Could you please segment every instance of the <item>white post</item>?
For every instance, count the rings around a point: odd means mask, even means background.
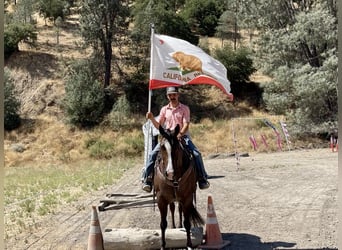
[[[287,128],[285,128],[283,122],[281,121],[279,121],[280,125],[282,129],[282,131],[286,140],[287,145],[288,149],[288,151],[290,151],[290,147],[288,138],[289,134],[288,133]]]

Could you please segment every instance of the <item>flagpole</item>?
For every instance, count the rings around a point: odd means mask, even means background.
[[[145,148],[145,164],[143,174],[146,170],[148,159],[150,147],[150,142],[152,131],[151,122],[148,122],[147,127],[147,142]],[[152,72],[153,68],[153,45],[154,29],[154,25],[152,22],[150,25],[151,31],[150,44],[151,42],[150,53],[150,75],[149,80],[151,80],[153,76]],[[150,83],[149,81],[149,85],[148,104],[148,112],[151,112],[151,107],[152,91],[150,88]],[[143,180],[143,175],[142,178]]]
[[[154,24],[152,23],[150,24],[151,30],[151,36],[150,40],[151,45],[150,52],[150,76],[149,80],[151,80],[153,76],[153,58],[153,46],[154,28]],[[152,111],[151,110],[151,103],[152,95],[152,91],[149,85],[149,89],[148,106],[148,112]],[[150,86],[150,83],[149,84]]]

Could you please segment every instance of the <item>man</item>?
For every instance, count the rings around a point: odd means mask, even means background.
[[[178,123],[180,126],[180,131],[177,136],[179,140],[182,138],[184,139],[188,148],[193,154],[195,161],[198,183],[200,189],[204,189],[209,188],[210,184],[207,180],[207,174],[205,170],[201,154],[194,144],[192,142],[189,135],[190,113],[189,107],[179,102],[179,93],[178,88],[174,87],[168,87],[166,93],[169,103],[160,110],[159,118],[159,122],[156,120],[151,112],[147,112],[146,118],[150,119],[154,126],[158,129],[160,124],[166,129],[173,130]],[[160,150],[160,146],[161,145],[157,144],[149,156],[146,168],[144,173],[144,177],[142,189],[147,192],[151,192],[152,188],[153,171],[155,163],[158,153]]]

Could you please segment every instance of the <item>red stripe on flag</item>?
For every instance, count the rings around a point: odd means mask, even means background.
[[[198,84],[206,84],[213,85],[217,87],[222,91],[229,97],[230,101],[233,101],[234,98],[232,94],[226,91],[226,90],[219,82],[212,78],[208,76],[204,75],[199,75],[193,79],[183,84],[178,84],[171,82],[161,80],[157,79],[152,79],[150,80],[149,89],[154,89],[165,88],[171,86],[179,86],[191,84],[193,85]]]

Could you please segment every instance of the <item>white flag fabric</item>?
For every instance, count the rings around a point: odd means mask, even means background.
[[[144,161],[145,165],[146,165],[148,158],[148,157],[152,150],[152,137],[155,136],[159,135],[159,130],[155,128],[151,121],[149,119],[142,127],[143,132],[144,136]],[[158,116],[154,118],[157,119],[155,120],[159,121],[159,116]]]
[[[230,83],[227,77],[227,70],[222,63],[208,55],[200,48],[184,40],[164,35],[153,34],[151,42],[152,42],[151,61],[151,71],[149,89],[153,89],[164,88],[170,86],[176,86],[188,84],[206,84],[213,85],[221,89],[233,101],[233,96],[230,92]]]

